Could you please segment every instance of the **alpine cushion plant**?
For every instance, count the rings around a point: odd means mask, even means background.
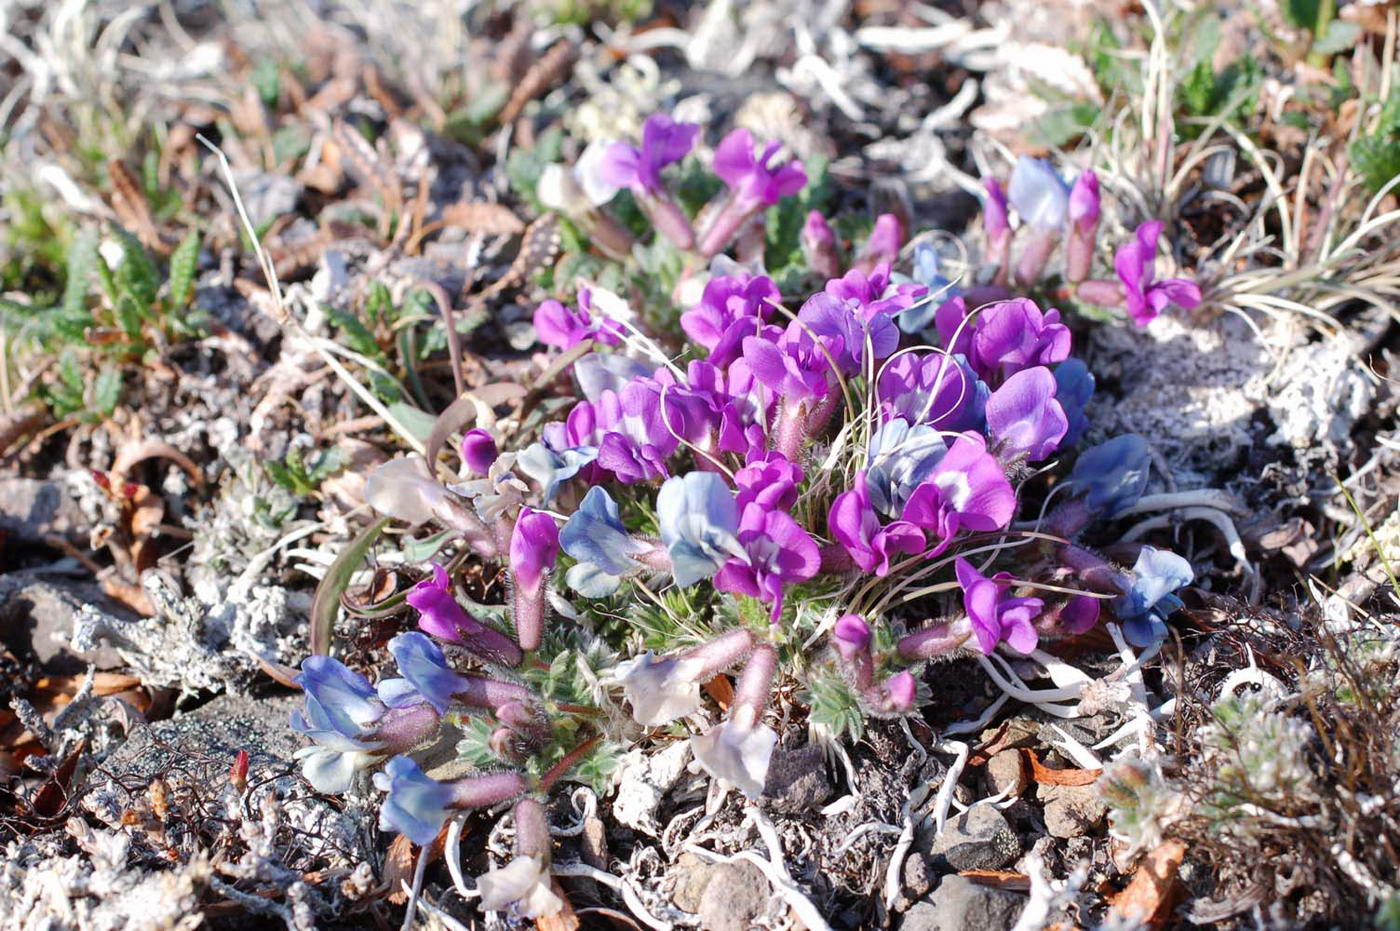
[[[371,475],[366,500],[379,513],[433,536],[433,562],[401,570],[412,583],[375,611],[386,617],[403,601],[411,630],[388,644],[397,672],[371,682],[330,657],[309,657],[300,673],[307,709],[292,722],[315,743],[301,753],[304,773],[323,791],[346,792],[367,769],[385,794],[381,823],[423,845],[457,812],[513,803],[517,856],[479,879],[482,902],[533,918],[563,907],[551,884],[549,829],[542,805],[555,782],[571,774],[605,788],[612,759],[655,727],[689,735],[695,765],[752,799],[761,795],[778,741],[773,705],[805,694],[811,723],[855,735],[867,719],[915,713],[927,662],[965,655],[1037,655],[1038,645],[1115,620],[1136,644],[1159,637],[1193,571],[1182,557],[1144,545],[1131,569],[1104,556],[1084,539],[1137,503],[1146,488],[1148,451],[1138,437],[1118,437],[1077,453],[1095,386],[1060,308],[1004,291],[1008,276],[955,286],[914,249],[917,279],[895,273],[905,231],[891,217],[844,271],[828,223],[817,213],[800,234],[827,279],[806,294],[786,295],[763,270],[714,256],[700,287],[666,333],[594,284],[580,289],[575,308],[545,300],[534,315],[540,342],[571,355],[572,396],[464,432],[457,446],[388,462]],[[1015,277],[1036,282],[1061,238],[1081,264],[1099,229],[1098,179],[1086,174],[1069,186],[1047,164],[1019,165],[1008,200],[989,182],[987,229],[997,250],[1015,239],[1009,209],[1039,238]],[[713,169],[726,185],[688,246],[678,216],[668,237],[699,266],[806,181],[804,169],[740,129],[719,143]],[[662,170],[691,151],[699,131],[656,116],[644,125],[640,145],[615,143],[569,171],[597,209],[608,187],[628,187],[654,218],[679,207]],[[436,779],[420,762],[446,723],[463,735],[455,780]],[[1182,289],[1154,280],[1146,258],[1134,283],[1147,307]],[[702,686],[735,674],[735,695],[722,717],[704,700]],[[469,577],[490,596],[484,604],[463,603]]]

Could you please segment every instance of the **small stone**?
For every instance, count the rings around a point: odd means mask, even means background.
[[[649,754],[635,749],[624,756],[619,769],[618,790],[612,809],[615,818],[623,825],[655,837],[659,835],[660,827],[656,819],[656,813],[666,795],[682,777],[690,751],[689,741],[677,741],[660,752]]]
[[[83,674],[90,663],[103,672],[123,666],[122,658],[112,648],[96,645],[88,650],[75,650],[70,647],[77,619],[85,605],[113,618],[116,624],[136,617],[107,597],[96,583],[23,572],[0,576],[0,640],[19,656],[32,657],[48,672],[59,674]]]
[[[1039,786],[1037,797],[1044,802],[1044,820],[1050,835],[1059,838],[1070,838],[1086,834],[1100,827],[1105,819],[1108,807],[1095,785],[1075,786],[1049,786]]]
[[[712,870],[700,898],[697,910],[701,920],[701,926],[709,931],[750,931],[755,925],[755,919],[765,911],[771,894],[770,886],[763,872],[750,862],[738,861],[732,863],[716,864]]]
[[[905,860],[903,868],[903,881],[906,892],[913,897],[917,898],[927,894],[932,887],[935,876],[930,871],[928,862],[923,855],[914,854],[909,856]]]
[[[34,544],[43,542],[45,535],[56,535],[75,540],[81,540],[83,529],[88,523],[75,496],[60,481],[48,481],[18,477],[0,478],[0,530],[14,542]]]
[[[776,748],[771,758],[761,802],[766,808],[779,813],[798,814],[812,811],[819,807],[831,796],[833,789],[827,774],[825,755],[820,746],[808,745],[792,751]]]
[[[1008,797],[1019,795],[1025,786],[1025,770],[1023,758],[1018,750],[1006,749],[994,754],[986,765],[986,777],[992,794],[1004,794]]]
[[[899,926],[900,931],[1004,931],[1015,924],[1026,903],[1025,897],[1017,894],[979,885],[962,876],[952,875],[943,878],[939,885],[927,899],[915,904],[905,915]]]
[[[682,910],[693,913],[698,910],[703,892],[710,879],[715,866],[686,851],[680,855],[668,874],[673,886],[671,895],[673,903]]]
[[[1004,816],[990,805],[977,805],[946,823],[942,831],[933,838],[925,853],[935,870],[943,872],[977,869],[998,869],[1013,861],[1021,852],[1020,841]]]

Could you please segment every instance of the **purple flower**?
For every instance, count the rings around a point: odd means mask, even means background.
[[[863,371],[866,358],[867,340],[873,357],[877,361],[886,358],[898,348],[899,332],[891,317],[887,313],[875,312],[862,316],[863,303],[855,298],[839,298],[824,290],[810,297],[799,310],[798,321],[790,325],[786,335],[791,339],[797,331],[809,332],[821,340],[843,374],[854,375]]]
[[[566,350],[589,338],[611,346],[620,345],[623,328],[615,321],[602,317],[595,321],[590,309],[587,289],[579,291],[579,308],[576,312],[554,299],[544,301],[535,311],[533,321],[539,341],[545,344]]]
[[[982,310],[973,334],[971,362],[986,380],[1004,379],[1022,369],[1037,365],[1049,365],[1063,361],[1070,355],[1071,337],[1068,328],[1060,322],[1059,310],[1053,309],[1042,312],[1032,300],[1021,298],[994,303]]]
[[[1091,267],[1100,213],[1100,200],[1098,179],[1094,171],[1090,170],[1081,174],[1071,190],[1068,207],[1069,228],[1066,243],[1066,279],[1072,283],[1082,282],[1087,277]]]
[[[735,474],[735,482],[738,489],[736,503],[741,512],[749,503],[756,503],[768,510],[790,510],[798,499],[798,488],[804,477],[803,468],[791,462],[779,452],[772,451],[753,459]]]
[[[856,312],[860,319],[868,322],[878,315],[895,315],[911,307],[927,294],[926,286],[913,282],[893,283],[890,265],[884,262],[867,271],[859,268],[848,271],[845,275],[827,281],[824,289],[825,293],[839,300]]]
[[[1014,167],[1008,191],[1009,201],[1025,224],[1042,229],[1057,231],[1064,225],[1069,207],[1069,188],[1047,160],[1021,156]]]
[[[481,475],[486,475],[498,457],[498,449],[492,434],[486,430],[478,428],[465,432],[461,445],[462,459],[469,471]]]
[[[764,337],[747,337],[742,341],[743,357],[754,377],[777,396],[797,401],[807,398],[825,398],[830,390],[829,378],[832,372],[832,363],[827,354],[814,338],[797,324],[793,324],[778,343]]]
[[[349,788],[356,772],[371,765],[376,751],[383,745],[373,737],[373,729],[388,710],[367,680],[330,657],[312,655],[302,662],[302,671],[294,680],[304,689],[305,713],[293,712],[290,722],[292,729],[311,738],[316,744],[296,751],[295,756],[301,763],[303,774],[319,792],[342,793]]]
[[[1095,381],[1084,362],[1076,358],[1071,358],[1056,366],[1054,373],[1057,386],[1056,397],[1065,413],[1068,425],[1066,433],[1060,445],[1063,449],[1072,446],[1078,442],[1087,426],[1086,407],[1094,393]]]
[[[1093,628],[1098,622],[1101,608],[1100,599],[1083,595],[1071,597],[1058,612],[1058,628],[1067,635],[1081,634]]]
[[[1196,307],[1202,300],[1200,288],[1196,283],[1186,279],[1171,279],[1155,282],[1155,262],[1158,240],[1164,226],[1163,221],[1149,221],[1139,226],[1132,241],[1120,247],[1115,254],[1115,270],[1124,287],[1127,309],[1137,325],[1144,326],[1172,304],[1188,310]]]
[[[909,671],[905,670],[890,676],[878,689],[871,703],[879,712],[887,714],[902,714],[912,710],[917,696],[917,682]]]
[[[1099,185],[1096,173],[1090,169],[1078,176],[1069,194],[1067,213],[1068,221],[1073,229],[1083,232],[1090,232],[1097,226],[1100,216],[1100,200]]]
[[[1131,587],[1128,592],[1112,601],[1111,607],[1115,615],[1123,624],[1124,632],[1129,642],[1143,648],[1166,635],[1165,618],[1183,606],[1183,601],[1173,592],[1193,581],[1194,573],[1189,562],[1175,553],[1144,545],[1133,568]]]
[[[872,640],[872,633],[868,624],[858,615],[848,613],[839,618],[832,631],[832,641],[838,653],[848,661],[857,654],[869,650]]]
[[[997,461],[986,451],[985,440],[978,434],[969,432],[960,435],[937,465],[928,479],[914,491],[904,509],[903,519],[933,533],[940,541],[934,552],[941,552],[960,530],[989,531],[1001,529],[1009,523],[1015,508],[1015,493]]]
[[[964,298],[959,295],[940,304],[934,314],[934,324],[941,344],[946,353],[964,356],[970,360],[974,359],[972,339],[977,326],[969,318],[970,314]]]
[[[868,270],[882,263],[889,264],[895,261],[904,242],[904,230],[898,216],[888,213],[878,216],[855,267]]]
[[[836,278],[839,274],[839,259],[835,235],[826,219],[819,211],[814,210],[809,212],[800,234],[800,242],[807,265],[815,275],[824,278]]]
[[[652,196],[664,194],[660,173],[663,167],[681,160],[692,149],[700,128],[697,124],[675,122],[669,115],[658,113],[648,117],[643,126],[641,148],[618,142],[609,145],[596,167],[600,179],[615,188],[629,187]]]
[[[681,315],[680,322],[683,330],[694,342],[711,352],[707,362],[723,369],[740,356],[743,338],[757,335],[782,298],[777,287],[768,277],[718,276],[706,284],[700,303]]]
[[[547,573],[552,570],[559,550],[559,531],[553,517],[524,506],[517,520],[512,534],[510,546],[510,560],[516,586],[532,592],[538,592]]]
[[[999,443],[998,454],[1008,459],[1023,454],[1032,462],[1043,460],[1057,449],[1068,428],[1068,423],[1064,410],[1056,399],[1057,381],[1049,369],[1040,366],[1021,370],[1012,375],[991,395],[986,404],[987,431]]]
[[[828,528],[862,570],[882,577],[888,574],[890,557],[895,554],[911,554],[919,552],[925,544],[924,534],[915,524],[900,520],[883,527],[871,504],[866,473],[860,470],[856,475],[852,488],[840,494],[833,502],[828,515]]]
[[[815,576],[820,567],[820,553],[816,544],[802,527],[785,512],[768,510],[754,502],[742,511],[737,537],[745,555],[729,559],[714,576],[713,583],[716,590],[739,593],[773,603],[770,620],[776,623],[781,614],[785,585],[805,581]]]
[[[994,178],[988,178],[984,181],[985,195],[983,202],[983,222],[984,230],[989,240],[994,242],[1007,239],[1011,232],[1009,222],[1008,203],[1005,191]]]
[[[745,212],[775,204],[783,197],[797,193],[808,181],[802,165],[794,159],[777,165],[769,165],[782,145],[777,141],[768,142],[761,156],[755,157],[753,136],[747,129],[736,129],[727,135],[715,149],[713,169],[732,191],[736,202]]]
[[[949,356],[938,351],[924,354],[904,353],[882,368],[877,381],[877,394],[883,419],[902,418],[912,424],[923,424],[950,431],[980,430],[983,424],[984,408],[990,391],[961,356]]]
[[[1040,598],[1007,598],[1004,593],[1009,589],[1012,576],[1008,573],[999,573],[990,579],[982,575],[965,558],[959,557],[955,561],[956,576],[964,592],[964,606],[981,650],[985,654],[991,654],[1000,642],[1006,641],[1016,651],[1027,654],[1036,648],[1038,637],[1033,621],[1044,606]]]
[[[417,583],[406,597],[406,602],[420,612],[418,626],[424,632],[449,642],[458,643],[489,660],[506,665],[514,665],[519,662],[520,654],[515,644],[507,637],[470,616],[458,603],[452,594],[448,576],[444,568],[434,562],[432,576]]]

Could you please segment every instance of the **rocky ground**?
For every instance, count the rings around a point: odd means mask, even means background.
[[[1082,146],[1146,184],[1131,197],[1199,209],[1195,239],[1174,248],[1214,296],[1197,315],[1163,316],[1144,330],[1079,319],[1075,334],[1100,387],[1088,414],[1100,436],[1136,431],[1154,448],[1154,493],[1204,494],[1219,507],[1123,517],[1114,539],[1164,532],[1216,568],[1191,589],[1162,650],[1145,656],[1100,634],[1070,643],[1062,658],[1096,682],[1068,717],[1012,696],[972,660],[932,667],[935,700],[919,720],[876,723],[854,747],[828,740],[799,717],[788,721],[762,800],[749,810],[688,769],[687,743],[657,741],[629,751],[605,794],[575,785],[555,792],[556,874],[582,926],[967,929],[1063,927],[1396,927],[1400,776],[1400,585],[1400,446],[1391,366],[1398,348],[1394,236],[1348,252],[1336,244],[1369,221],[1341,193],[1348,166],[1335,152],[1315,189],[1305,138],[1344,141],[1373,100],[1340,102],[1353,123],[1300,129],[1279,117],[1288,98],[1375,78],[1394,50],[1396,11],[1390,3],[1343,4],[1360,51],[1321,77],[1278,10],[1212,6],[1223,70],[1231,44],[1273,40],[1251,109],[1211,141],[1234,165],[1223,188],[1200,180],[1189,136],[1169,153],[1110,151],[1096,128],[1046,142],[1025,127],[1078,105],[1143,118],[1131,88],[1107,86],[1088,38],[1107,27],[1134,68],[1162,54],[1145,11],[1133,3],[805,4],[510,5],[494,11],[298,3],[257,10],[182,3],[136,6],[75,2],[7,6],[0,69],[15,84],[2,103],[6,371],[0,374],[0,913],[13,928],[390,927],[402,922],[414,864],[408,846],[379,831],[372,797],[320,797],[296,771],[286,670],[307,655],[313,591],[365,519],[364,475],[401,446],[406,404],[370,403],[352,383],[400,357],[399,330],[359,334],[343,323],[378,286],[421,321],[437,314],[423,283],[456,297],[469,386],[539,374],[527,314],[548,292],[529,226],[541,209],[514,193],[511,176],[549,147],[629,129],[662,104],[693,120],[762,127],[804,158],[828,158],[836,213],[900,212],[912,226],[975,239],[975,179],[1004,152]],[[50,341],[21,359],[27,308],[62,299],[63,266],[47,244],[102,224],[127,228],[151,253],[169,257],[191,217],[204,230],[187,308],[153,311],[161,333],[144,352],[120,359]],[[489,927],[434,858],[413,920],[424,927]],[[243,236],[221,171],[195,133],[222,147],[294,315],[282,318]],[[68,357],[85,369],[122,371],[122,399],[104,411],[89,382],[76,406],[59,403]],[[454,397],[445,347],[433,347],[409,394],[430,411]],[[329,475],[280,483],[263,466],[309,450],[339,457]],[[486,816],[469,823],[466,871],[479,873],[505,842]],[[370,658],[407,619],[399,617],[337,631]],[[356,590],[389,583],[408,556],[386,543]],[[1244,258],[1254,250],[1280,252],[1270,279]],[[377,150],[354,133],[358,120],[383,129]],[[1254,701],[1242,724],[1220,710]],[[1251,161],[1252,139],[1281,155]],[[176,324],[184,313],[203,321],[192,336]],[[1388,194],[1365,216],[1390,218]],[[1249,766],[1268,757],[1268,785]]]

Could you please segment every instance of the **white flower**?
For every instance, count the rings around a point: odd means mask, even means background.
[[[701,699],[698,679],[704,663],[697,659],[681,659],[657,658],[649,651],[633,661],[623,678],[623,684],[632,707],[634,720],[645,726],[660,726],[694,713],[699,707]]]
[[[318,745],[298,749],[293,756],[300,761],[302,772],[309,783],[319,792],[327,794],[341,794],[348,791],[356,773],[371,766],[376,758],[374,753],[361,749],[344,750]]]
[[[709,729],[705,734],[691,737],[691,745],[694,758],[713,778],[736,785],[750,799],[755,799],[762,794],[771,757],[778,736],[774,730],[751,720],[752,715],[742,713],[744,709],[737,709],[734,717]]]
[[[512,910],[518,915],[529,918],[547,917],[556,913],[562,908],[563,902],[551,889],[549,869],[539,858],[528,856],[517,856],[504,867],[489,871],[478,879],[477,884],[482,908],[489,911],[503,911]]]
[[[365,489],[365,501],[377,512],[413,525],[426,523],[437,515],[447,495],[445,489],[429,475],[426,463],[422,457],[410,456],[391,460],[377,467],[369,476]]]

